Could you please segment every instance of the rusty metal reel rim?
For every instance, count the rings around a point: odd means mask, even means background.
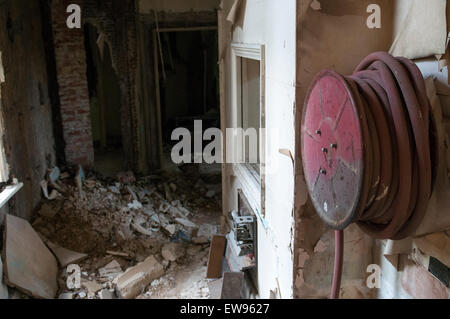
[[[332,77],[339,81],[342,85],[352,106],[353,112],[357,121],[358,129],[361,133],[361,140],[359,141],[363,147],[361,163],[361,170],[362,172],[366,171],[365,168],[366,155],[364,151],[363,131],[362,130],[361,120],[354,94],[345,78],[333,70],[328,69],[322,71],[315,76],[308,90],[302,112],[301,139],[301,154],[303,166],[303,171],[310,197],[314,207],[321,218],[327,225],[336,230],[342,230],[349,226],[354,220],[357,215],[359,209],[358,204],[360,201],[364,181],[363,174],[360,174],[357,186],[358,191],[356,195],[356,199],[349,212],[346,213],[346,218],[339,223],[337,223],[330,218],[327,214],[323,213],[323,207],[311,195],[313,190],[306,175],[307,173],[304,166],[306,162],[304,149],[305,145],[305,134],[304,129],[308,106],[312,93],[318,83],[325,77]]]

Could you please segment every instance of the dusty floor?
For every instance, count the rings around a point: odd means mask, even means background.
[[[60,298],[79,299],[92,298],[115,298],[114,276],[105,278],[100,275],[99,270],[114,260],[119,262],[122,272],[153,255],[162,263],[165,269],[165,275],[151,283],[137,298],[209,298],[208,282],[205,278],[209,247],[209,240],[212,234],[218,233],[221,210],[221,175],[202,175],[196,166],[186,166],[178,174],[149,176],[133,181],[133,176],[124,175],[112,178],[94,173],[86,173],[81,192],[74,181],[72,173],[61,175],[61,181],[57,183],[59,194],[57,199],[44,201],[32,224],[35,230],[46,240],[65,248],[76,252],[88,254],[87,258],[77,263],[82,269],[82,285],[80,289],[71,290],[67,288],[67,270],[61,267],[59,280]],[[178,243],[184,255],[174,262],[166,261],[161,254],[162,247],[171,242]]]

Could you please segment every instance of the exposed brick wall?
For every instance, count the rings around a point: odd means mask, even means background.
[[[86,74],[86,53],[84,43],[84,34],[83,29],[69,29],[66,24],[67,16],[66,9],[69,4],[78,4],[82,6],[82,0],[61,0],[59,1],[53,1],[52,10],[52,16],[55,50],[55,54],[60,101],[61,114],[65,144],[65,150],[66,160],[68,164],[80,164],[86,166],[93,166],[94,154],[90,113],[90,108],[87,77]]]
[[[136,13],[134,0],[111,0],[107,1],[91,0],[83,0],[83,17],[85,23],[89,23],[96,27],[98,32],[103,32],[111,51],[113,66],[119,79],[119,83],[121,91],[121,113],[122,139],[125,157],[125,166],[130,169],[137,169],[138,165],[138,156],[140,143],[138,133],[138,121],[136,97],[137,48]]]

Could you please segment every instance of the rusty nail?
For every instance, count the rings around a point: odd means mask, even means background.
[[[331,148],[333,149],[337,149],[338,147],[338,145],[336,144],[331,144]]]
[[[323,169],[320,169],[320,173],[324,175],[328,174],[327,173],[327,171]]]
[[[324,153],[328,153],[328,149],[326,148],[322,148],[322,152]]]
[[[321,130],[316,130],[316,134],[318,135],[322,135],[322,134]]]

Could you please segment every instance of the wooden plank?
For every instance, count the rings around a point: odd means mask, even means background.
[[[212,279],[221,278],[222,274],[222,263],[225,252],[226,243],[227,241],[225,236],[214,235],[211,242],[207,271],[207,278]]]
[[[154,73],[156,100],[156,115],[158,135],[159,159],[159,166],[162,167],[163,161],[163,140],[162,125],[162,121],[160,87],[159,71],[158,52],[157,36],[156,30],[153,30],[153,35],[154,57]]]
[[[225,273],[224,272],[222,291],[221,295],[221,299],[234,300],[243,298],[241,296],[241,294],[244,281],[244,273],[240,272],[229,272]]]
[[[57,280],[58,272],[58,267],[56,259],[27,221],[23,219],[10,215],[6,215],[5,220],[5,224],[3,254],[5,277],[5,281],[9,286],[14,287],[26,294],[36,298],[49,299],[55,298],[58,288]]]

